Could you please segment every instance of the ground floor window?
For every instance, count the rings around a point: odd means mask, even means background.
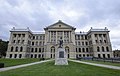
[[[101,56],[102,55],[98,54],[98,58],[101,58]]]
[[[17,56],[17,54],[15,54],[14,57],[15,59]]]
[[[12,54],[10,54],[10,58],[12,58]]]
[[[110,54],[107,54],[108,58],[110,58]]]
[[[22,56],[22,54],[19,54],[19,58],[23,57]]]
[[[103,58],[105,58],[105,54],[103,54]]]
[[[33,58],[33,54],[31,54],[31,58]]]

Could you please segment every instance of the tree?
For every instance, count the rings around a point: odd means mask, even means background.
[[[0,58],[3,57],[7,56],[6,55],[6,53],[8,45],[8,41],[2,41],[2,39],[0,39]]]

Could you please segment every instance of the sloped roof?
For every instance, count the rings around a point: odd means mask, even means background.
[[[51,28],[56,25],[58,24],[62,24],[66,26],[75,30],[77,28],[73,28],[75,27],[69,25],[65,23],[60,20],[59,21],[53,24],[48,26],[45,28],[43,29],[45,30],[49,28]]]

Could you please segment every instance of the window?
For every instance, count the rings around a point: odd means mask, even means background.
[[[25,34],[22,34],[22,37],[25,37]]]
[[[38,46],[38,42],[36,40],[36,46]]]
[[[87,54],[87,57],[89,57],[89,54]]]
[[[103,34],[103,37],[106,37],[106,34]]]
[[[106,40],[104,40],[104,43],[106,43]]]
[[[16,34],[13,34],[13,37],[16,37]]]
[[[21,34],[18,34],[18,37],[21,37]]]
[[[81,52],[81,48],[79,48],[79,52]]]
[[[81,37],[82,41],[84,38],[82,34]]]
[[[86,52],[88,52],[88,48],[86,48]]]
[[[24,40],[22,40],[22,44],[24,44]]]
[[[18,52],[18,47],[16,47],[15,51]]]
[[[33,36],[33,39],[35,39],[35,36]]]
[[[85,49],[83,48],[82,47],[82,51],[85,52]]]
[[[37,48],[35,48],[35,52],[37,52]]]
[[[77,53],[77,49],[76,47],[76,51]]]
[[[10,54],[10,58],[12,58],[12,54]]]
[[[80,42],[78,42],[78,45],[80,45]]]
[[[41,48],[39,48],[39,52],[41,52]]]
[[[32,53],[34,50],[34,48],[32,48],[31,51]]]
[[[108,58],[110,58],[110,54],[107,54]]]
[[[19,54],[19,58],[23,57],[22,56],[22,54]]]
[[[102,43],[102,40],[100,40],[100,43]]]
[[[101,35],[103,34],[99,34],[99,37],[103,36]]]
[[[83,57],[85,57],[85,54],[83,54]]]
[[[98,46],[97,48],[97,52],[100,52],[100,50]]]
[[[109,47],[106,47],[106,51],[108,52],[109,51]]]
[[[102,45],[102,50],[104,53],[104,47]]]
[[[15,59],[17,56],[17,54],[15,54],[14,57]]]
[[[32,42],[32,45],[34,45],[34,42]]]
[[[41,58],[41,54],[39,54],[38,57]]]
[[[23,47],[21,45],[20,50],[21,53],[23,51]]]
[[[96,41],[97,44],[98,42],[98,40],[94,40]]]
[[[84,42],[82,42],[82,45],[84,45]]]
[[[81,57],[81,54],[79,54],[79,57]]]
[[[98,58],[101,58],[101,56],[102,55],[98,54]]]
[[[86,45],[88,45],[88,42],[86,42]]]
[[[15,43],[15,40],[13,40],[13,43]]]
[[[85,36],[85,39],[87,39],[87,36]]]
[[[18,40],[18,43],[20,43],[20,40]]]
[[[14,48],[13,49],[13,45],[11,48],[11,52],[12,52]]]
[[[37,54],[35,54],[35,58],[37,58]]]
[[[31,58],[33,58],[33,54],[31,54]]]
[[[97,34],[95,34],[95,37],[97,37]]]
[[[105,54],[103,54],[103,58],[105,58]]]

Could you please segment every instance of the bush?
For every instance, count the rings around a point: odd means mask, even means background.
[[[4,63],[0,63],[0,68],[3,68],[4,67]]]

